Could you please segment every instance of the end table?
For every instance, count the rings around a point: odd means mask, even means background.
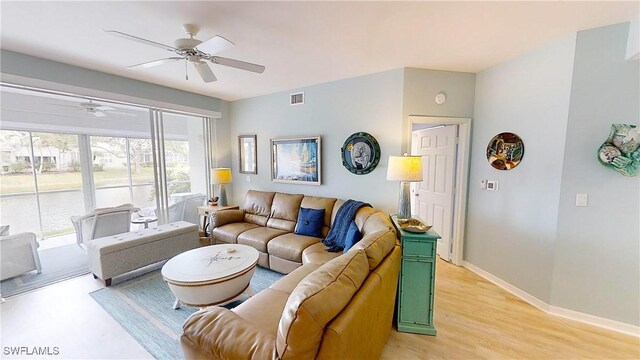
[[[397,325],[398,331],[432,335],[436,335],[436,330],[433,321],[435,282],[436,253],[437,241],[440,237],[432,228],[425,233],[413,233],[401,229],[395,216],[391,216],[392,221],[398,232],[402,247],[402,258],[398,290],[398,300]]]

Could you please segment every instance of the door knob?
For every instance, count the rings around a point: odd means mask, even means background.
[[[413,194],[417,197],[418,195],[419,197],[419,193],[418,193]]]

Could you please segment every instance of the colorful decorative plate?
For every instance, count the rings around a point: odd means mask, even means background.
[[[380,159],[380,148],[376,139],[368,133],[363,132],[359,132],[353,134],[347,138],[341,149],[342,161],[343,165],[351,172],[358,175],[362,175],[367,174],[374,170],[378,164]]]
[[[500,170],[510,170],[516,167],[522,160],[524,153],[524,143],[518,135],[508,132],[504,132],[497,135],[492,138],[487,147],[486,154],[488,161],[493,168]]]

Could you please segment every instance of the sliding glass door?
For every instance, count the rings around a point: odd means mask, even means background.
[[[41,233],[40,216],[37,203],[30,133],[25,131],[0,130],[0,225],[10,225],[11,233],[27,232]]]

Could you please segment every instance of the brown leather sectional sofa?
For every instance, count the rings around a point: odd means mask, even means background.
[[[293,234],[299,207],[326,209],[323,236],[327,234],[339,208],[345,201],[329,198],[269,192],[248,191],[243,210],[218,212],[213,219],[212,239],[216,242],[239,243],[252,246],[260,251],[260,265],[288,274],[270,287],[247,300],[232,310],[220,307],[209,307],[194,314],[185,323],[181,342],[186,358],[194,359],[374,359],[379,357],[391,329],[399,273],[401,252],[392,223],[384,212],[370,207],[363,207],[356,213],[355,222],[364,237],[346,253],[328,253],[320,238]]]

